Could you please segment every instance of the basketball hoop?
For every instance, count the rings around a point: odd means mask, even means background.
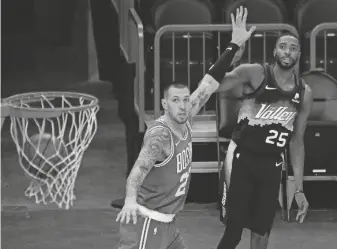
[[[35,198],[35,202],[44,204],[55,203],[61,208],[69,209],[73,204],[75,198],[74,191],[75,182],[77,175],[83,156],[84,151],[88,148],[97,130],[97,124],[96,115],[99,109],[98,100],[96,97],[86,94],[69,92],[31,92],[12,96],[2,100],[1,109],[2,120],[5,116],[10,116],[11,122],[10,131],[18,153],[19,158],[19,162],[25,173],[32,180],[24,195],[30,198]]]

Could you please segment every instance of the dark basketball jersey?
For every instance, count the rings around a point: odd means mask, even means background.
[[[160,127],[168,130],[171,136],[171,152],[168,158],[164,161],[155,165],[145,178],[138,195],[138,203],[150,209],[169,214],[175,214],[183,208],[189,187],[192,157],[192,138],[190,125],[187,121],[187,131],[184,137],[181,137],[172,130],[168,126],[165,122],[163,116],[155,121],[148,129],[147,132]]]
[[[295,74],[295,86],[292,91],[286,92],[279,87],[274,77],[271,66],[264,65],[265,75],[264,80],[257,90],[251,94],[245,95],[239,112],[237,124],[234,130],[232,138],[240,147],[256,151],[281,153],[289,143],[293,129],[293,123],[298,113],[303,96],[304,90],[304,86],[301,80],[299,80]]]

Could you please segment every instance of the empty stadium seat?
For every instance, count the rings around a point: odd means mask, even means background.
[[[241,5],[247,8],[249,13],[247,23],[286,23],[287,19],[287,14],[286,9],[282,1],[274,0],[230,0],[225,2],[223,10],[224,23],[231,23],[231,19],[230,14],[235,12],[236,8],[240,7]]]
[[[337,22],[337,0],[306,0],[301,2],[300,2],[296,10],[296,25],[301,35],[304,35],[311,31],[314,27],[321,23],[328,22]]]
[[[156,30],[165,25],[174,24],[208,24],[212,23],[213,15],[213,6],[210,1],[206,0],[163,0],[157,2],[153,9],[153,23]]]
[[[212,32],[206,32],[204,36],[202,32],[175,32],[174,37],[174,48],[173,45],[173,33],[165,33],[161,38],[160,52],[161,66],[160,72],[161,74],[161,86],[173,81],[181,81],[187,84],[188,78],[188,66],[190,65],[190,80],[191,90],[194,90],[203,75],[204,64],[203,63],[203,51],[205,51],[205,69],[206,71],[214,60],[213,39]],[[213,24],[214,8],[210,1],[206,0],[162,0],[157,2],[152,9],[153,23],[153,27],[155,31],[166,25],[183,24]],[[149,51],[151,55],[148,57],[147,68],[154,67],[153,61],[151,62],[153,55],[153,51]],[[190,52],[189,57],[190,63],[188,65],[188,47]],[[203,50],[203,39],[205,39],[205,50]],[[151,103],[147,109],[152,108]],[[172,71],[174,69],[174,75]]]
[[[309,72],[303,73],[301,77],[303,78],[306,83],[311,87],[314,99],[311,113],[308,119],[312,121],[331,122],[337,122],[337,81],[329,75],[320,70],[314,70]]]
[[[318,25],[322,23],[329,22],[337,22],[337,0],[302,0],[298,5],[295,11],[296,26],[298,30],[301,37],[302,45],[302,52],[301,67],[303,71],[309,70],[309,59],[310,43],[309,36],[311,31]],[[324,35],[322,38],[322,34],[319,34],[317,41],[318,48],[317,53],[317,61],[320,62],[323,60],[324,48]],[[337,62],[334,56],[332,51],[330,50],[328,60],[328,67],[331,68],[329,71],[334,72]],[[336,41],[336,37],[328,37],[328,47],[335,48]],[[315,66],[321,67],[323,63],[321,63]],[[334,60],[334,63],[329,63]]]
[[[287,23],[287,15],[286,8],[282,1],[276,0],[230,0],[226,1],[223,7],[223,23],[231,23],[231,13],[235,13],[236,8],[240,7],[242,5],[248,9],[248,17],[247,22],[248,24],[275,23]],[[251,39],[251,56],[252,62],[264,63],[263,58],[263,36],[256,32]],[[266,62],[273,62],[273,51],[277,37],[277,32],[274,36],[272,33],[268,32],[266,43]],[[248,61],[248,48],[243,56],[243,61]],[[223,42],[227,44],[229,37],[224,37]]]

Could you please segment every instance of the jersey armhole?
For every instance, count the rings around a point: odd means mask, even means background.
[[[300,107],[301,109],[304,101],[305,89],[306,91],[305,83],[303,79],[299,77],[300,97]]]
[[[170,134],[171,142],[170,151],[170,155],[163,161],[159,163],[154,165],[154,167],[161,167],[167,164],[172,158],[174,154],[175,146],[173,138],[172,133],[169,128],[168,128],[164,126],[157,126],[155,127],[160,127],[165,129],[168,130],[169,134]],[[155,128],[154,126],[153,128]]]
[[[261,94],[266,85],[268,81],[269,75],[269,65],[265,64],[264,65],[260,65],[264,68],[264,78],[260,85],[251,93],[246,94],[242,94],[241,100],[248,99],[255,98]]]

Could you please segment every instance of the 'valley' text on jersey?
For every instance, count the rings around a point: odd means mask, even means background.
[[[304,84],[295,76],[295,86],[292,91],[287,92],[281,89],[276,82],[272,72],[272,67],[265,65],[265,79],[255,92],[246,96],[242,103],[238,117],[238,121],[233,133],[233,140],[240,146],[254,151],[267,152],[283,152],[290,140],[293,129],[293,124],[299,110],[304,90]]]

